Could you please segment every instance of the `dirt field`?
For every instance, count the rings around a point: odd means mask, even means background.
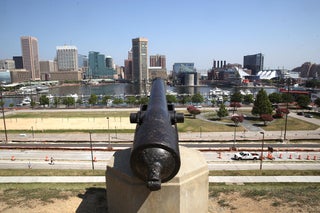
[[[66,213],[75,212],[79,213],[84,212],[94,212],[98,213],[103,212],[107,212],[106,209],[105,198],[101,193],[99,196],[92,194],[87,194],[82,197],[80,196],[76,197],[72,197],[66,200],[54,200],[50,203],[43,203],[39,201],[33,200],[27,203],[18,203],[12,207],[0,201],[0,212],[5,213],[27,212],[38,213]],[[266,212],[271,213],[275,212],[279,213],[304,212],[319,212],[320,208],[319,207],[300,207],[284,204],[278,204],[278,201],[270,199],[265,199],[259,201],[242,197],[237,193],[227,195],[223,194],[219,196],[218,200],[212,199],[209,200],[208,212],[213,213],[249,212],[264,213]]]
[[[6,124],[7,130],[13,130],[17,129],[22,130],[31,130],[29,129],[37,130],[41,130],[74,129],[108,129],[108,124],[109,128],[124,129],[135,129],[136,125],[130,123],[129,117],[110,117],[108,123],[106,118],[100,117],[98,118],[10,118],[6,119]],[[1,123],[0,130],[5,129]]]

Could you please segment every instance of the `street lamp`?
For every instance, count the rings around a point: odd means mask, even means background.
[[[264,136],[265,136],[264,132],[261,131],[260,133],[263,135],[261,149],[260,165],[260,170],[262,170],[263,155],[264,143]]]
[[[287,91],[287,97],[286,108],[287,110],[285,119],[285,123],[284,136],[284,140],[285,142],[287,138],[286,137],[287,127],[288,113],[289,115],[288,111],[289,112],[288,108],[289,104],[289,99],[290,91],[289,93],[290,89],[291,80],[292,79],[288,78],[286,83],[287,83],[288,88]]]
[[[109,117],[105,118],[107,119],[108,125],[108,142],[109,140],[108,148],[109,150],[113,147],[111,147],[110,134],[110,128],[109,121]]]
[[[90,138],[90,144],[91,156],[92,168],[94,171],[94,165],[93,152],[92,139],[91,134],[92,134],[90,130],[89,134]]]
[[[6,123],[4,109],[3,93],[2,92],[3,87],[1,87],[0,90],[1,101],[2,115],[4,127],[5,137],[5,141],[7,144],[8,140],[7,134]]]

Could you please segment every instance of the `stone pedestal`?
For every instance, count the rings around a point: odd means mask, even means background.
[[[116,152],[107,167],[106,179],[107,187],[107,193],[108,209],[110,213],[119,212],[133,213],[136,212],[156,213],[171,212],[188,212],[207,213],[208,209],[208,169],[207,164],[200,152],[180,146],[181,166],[177,175],[168,182],[162,184],[160,191],[150,191],[146,186],[146,184],[136,177],[133,174],[130,168],[130,155],[131,149],[128,149]]]

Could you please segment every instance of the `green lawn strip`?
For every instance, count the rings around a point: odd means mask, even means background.
[[[234,131],[234,127],[233,123],[227,124],[229,125],[224,124],[216,123],[199,119],[194,119],[191,117],[185,117],[184,122],[185,123],[178,123],[178,131],[181,132],[227,132]],[[238,128],[237,126],[237,131],[242,131],[245,129],[241,126],[239,126]]]
[[[290,117],[288,117],[287,124],[287,130],[289,131],[300,130],[298,131],[309,130],[315,130],[319,128],[319,126],[315,124],[298,119]],[[285,118],[281,119],[274,119],[271,123],[266,126],[260,126],[266,131],[278,131],[282,129],[284,129],[285,123]]]
[[[6,202],[8,206],[13,206],[19,203],[23,203],[23,204],[27,205],[28,201],[33,200],[37,200],[41,201],[45,203],[48,202],[52,202],[52,199],[68,199],[69,197],[73,197],[85,194],[85,192],[91,189],[98,189],[105,190],[106,186],[105,183],[27,183],[29,184],[24,183],[20,184],[21,183],[6,183],[4,184],[0,184],[0,199],[2,202]]]
[[[259,201],[264,200],[273,200],[272,206],[278,206],[285,205],[301,207],[308,206],[319,206],[320,187],[320,183],[272,183],[274,184],[263,183],[239,185],[232,185],[209,183],[209,197],[216,200],[222,206],[232,207],[229,200],[219,200],[219,195],[223,193],[227,195],[229,194],[238,193],[243,197],[251,198],[251,199]],[[14,206],[22,203],[26,206],[30,200],[38,200],[45,203],[50,202],[54,199],[65,199],[77,196],[81,197],[88,192],[93,193],[106,192],[105,191],[106,187],[105,183],[70,184],[58,183],[40,183],[18,184],[0,184],[0,200],[10,206]],[[105,203],[105,197],[100,199]]]
[[[273,184],[264,183],[237,185],[234,184],[230,185],[209,183],[209,197],[212,198],[219,199],[219,195],[222,193],[225,194],[240,193],[241,196],[253,199],[259,201],[266,199],[273,200],[272,206],[280,206],[283,204],[291,206],[303,207],[304,206],[310,207],[311,206],[319,206],[320,187],[320,183],[271,183]],[[227,200],[218,200],[219,206],[232,207]]]

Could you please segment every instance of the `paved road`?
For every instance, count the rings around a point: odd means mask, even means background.
[[[320,183],[320,176],[209,176],[209,183],[268,183],[272,182],[283,183],[288,183],[292,182],[299,183]],[[9,177],[0,176],[0,183],[105,183],[106,181],[105,176],[7,176]]]

